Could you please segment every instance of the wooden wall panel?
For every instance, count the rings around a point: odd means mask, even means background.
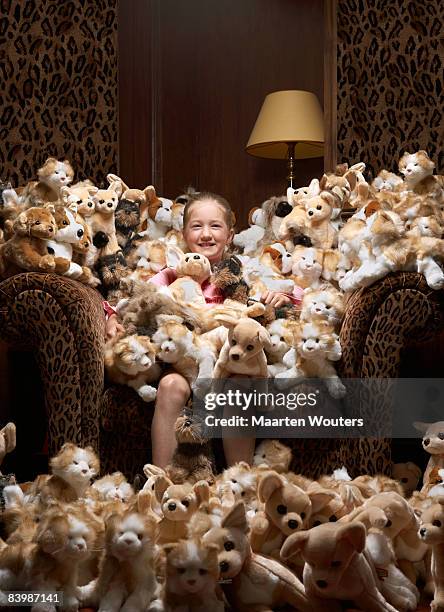
[[[324,28],[322,0],[218,0],[191,0],[184,2],[173,0],[120,2],[119,14],[120,124],[120,175],[132,186],[142,187],[152,181],[161,195],[175,197],[188,185],[221,193],[231,201],[241,221],[245,222],[248,209],[272,195],[286,192],[286,162],[251,157],[245,151],[245,145],[265,95],[273,91],[285,89],[305,89],[315,92],[323,103]],[[301,185],[322,173],[323,159],[301,160],[297,165],[297,184]]]

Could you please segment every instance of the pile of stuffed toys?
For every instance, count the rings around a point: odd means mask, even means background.
[[[270,612],[283,606],[304,612],[354,610],[385,612],[417,610],[421,591],[432,600],[432,609],[438,611],[443,607],[444,555],[444,423],[415,424],[423,434],[423,448],[431,454],[421,490],[416,490],[422,472],[412,463],[394,465],[394,479],[382,475],[351,478],[344,467],[315,481],[289,471],[291,450],[277,440],[264,440],[257,446],[253,468],[241,462],[214,476],[199,426],[190,415],[183,415],[175,422],[178,448],[171,464],[164,470],[148,463],[143,469],[147,481],[136,490],[119,471],[99,478],[99,460],[93,451],[67,442],[50,462],[50,474],[38,476],[33,482],[10,484],[3,489],[2,534],[0,541],[0,605],[8,605],[11,591],[63,592],[64,602],[59,609],[73,611],[85,605],[113,611],[198,612],[233,610]],[[9,423],[0,433],[2,457],[15,447],[15,427]],[[33,612],[56,610],[55,604],[33,605]],[[185,453],[186,444],[201,445],[202,454]]]
[[[126,332],[109,342],[106,348],[106,367],[111,381],[132,386],[147,403],[155,398],[155,383],[160,374],[159,363],[167,363],[187,378],[196,392],[202,379],[222,377],[230,373],[230,344],[234,334],[239,341],[248,344],[260,332],[250,359],[237,365],[236,371],[255,377],[273,377],[283,389],[288,382],[314,377],[324,379],[330,394],[336,399],[345,395],[345,388],[336,374],[334,362],[342,357],[338,334],[348,292],[368,285],[392,271],[407,270],[421,272],[432,289],[444,288],[444,273],[441,266],[444,256],[444,177],[433,174],[434,164],[423,150],[404,154],[399,163],[400,177],[383,169],[371,183],[364,176],[365,165],[362,161],[350,167],[345,163],[299,190],[289,189],[285,197],[272,197],[250,212],[250,227],[234,236],[234,253],[212,270],[205,256],[188,257],[182,234],[184,208],[190,192],[171,200],[157,195],[153,185],[142,190],[130,188],[116,175],[108,174],[108,188],[99,188],[87,180],[72,184],[74,173],[70,163],[49,158],[38,171],[38,179],[20,188],[2,184],[0,212],[0,275],[4,278],[23,270],[54,272],[98,288],[120,315]],[[264,308],[257,302],[265,289],[292,294],[296,286],[304,289],[302,307]],[[226,302],[214,308],[207,309],[200,285],[207,278],[222,291]],[[168,287],[158,288],[146,281],[166,266],[176,269],[178,279]],[[354,212],[345,222],[343,209]]]

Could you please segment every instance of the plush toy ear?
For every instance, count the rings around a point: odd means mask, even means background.
[[[431,424],[430,423],[420,422],[414,422],[413,425],[417,431],[422,432],[420,433],[425,434],[429,428]]]
[[[278,489],[283,488],[285,485],[283,479],[275,472],[271,472],[262,478],[259,484],[258,489],[258,498],[262,503],[266,503],[274,492]]]
[[[78,210],[78,206],[76,202],[72,202],[67,205],[68,210],[69,210],[75,214],[77,214]]]
[[[108,191],[110,189],[114,191],[117,195],[119,199],[120,198],[123,192],[123,188],[122,183],[118,182],[114,182],[108,187]]]
[[[315,490],[307,493],[311,501],[312,509],[312,513],[316,513],[328,503],[337,496],[334,491],[322,490]]]
[[[109,185],[117,184],[121,184],[122,193],[130,188],[125,184],[121,178],[114,174],[109,174],[108,173],[107,178]]]
[[[143,190],[147,203],[149,203],[157,199],[156,191],[153,185],[149,185]]]
[[[161,547],[164,552],[168,555],[179,546],[179,543],[177,542],[170,542],[172,543],[167,543],[163,545]]]
[[[154,497],[151,491],[145,490],[144,492],[143,490],[138,493],[137,498],[137,511],[141,514],[145,515],[153,511],[153,499]]]
[[[326,174],[324,173],[320,181],[319,180],[319,185],[320,191],[323,191],[326,187],[328,183],[328,178]]]
[[[376,200],[371,200],[365,207],[365,215],[367,219],[370,216],[374,213],[381,209],[381,204],[380,202]]]
[[[309,535],[309,531],[307,530],[295,533],[287,537],[280,551],[280,555],[283,560],[289,559],[299,552],[303,550],[308,540]]]
[[[161,468],[152,464],[145,464],[143,467],[143,472],[146,477],[149,478],[153,476],[165,476],[165,471]]]
[[[248,528],[245,511],[245,507],[243,502],[237,502],[233,507],[229,513],[223,518],[221,525],[222,528],[236,528],[246,532]]]
[[[194,484],[193,489],[196,495],[197,499],[199,505],[203,503],[208,503],[210,498],[210,490],[208,482],[204,480],[201,480]]]
[[[282,258],[282,253],[277,249],[270,245],[267,245],[263,250],[263,254],[268,253],[269,253],[274,262],[276,260],[281,256]]]
[[[336,203],[335,198],[332,194],[326,191],[322,191],[324,192],[321,192],[320,197],[331,206],[334,207],[335,203]]]
[[[355,171],[354,171],[350,169],[350,170],[345,173],[344,177],[347,181],[349,183],[350,189],[353,191],[355,189],[357,182],[357,177]]]
[[[260,302],[257,302],[247,307],[243,313],[243,316],[246,317],[254,318],[260,316],[264,313],[266,309],[265,305]]]
[[[271,342],[271,337],[267,329],[262,326],[262,329],[259,329],[258,334],[258,338],[261,343],[264,347],[264,348],[269,350],[271,348],[272,340]]]
[[[68,202],[68,200],[70,193],[70,188],[66,186],[62,186],[64,187],[61,187],[60,192],[62,197],[62,201],[66,203]]]
[[[44,208],[48,210],[51,214],[54,214],[55,212],[55,205],[51,203],[48,203],[44,205]]]
[[[338,541],[343,539],[347,540],[358,553],[362,552],[365,547],[366,533],[365,525],[359,522],[354,522],[340,527],[337,533],[337,539]]]
[[[26,212],[23,212],[19,214],[19,215],[15,220],[13,226],[14,233],[15,232],[20,234],[27,233],[28,229],[28,220]]]
[[[155,318],[157,326],[159,327],[167,323],[171,322],[175,322],[181,324],[183,323],[183,319],[176,315],[160,314],[155,316]]]
[[[87,191],[89,195],[93,195],[97,193],[98,191],[98,187],[94,186],[88,186],[87,189]]]
[[[175,269],[177,268],[181,260],[184,255],[183,251],[175,245],[168,245],[166,251],[166,262],[168,267]]]
[[[228,328],[229,329],[234,328],[232,327],[236,326],[239,321],[239,319],[227,313],[222,313],[215,315],[215,319],[220,322],[223,326]]]
[[[154,491],[157,501],[161,502],[163,496],[168,487],[172,485],[172,481],[165,476],[158,476],[154,483]]]

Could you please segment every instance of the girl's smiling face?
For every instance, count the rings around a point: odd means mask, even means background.
[[[191,252],[195,252],[206,256],[212,264],[217,263],[222,259],[225,247],[231,243],[234,233],[228,226],[224,208],[214,200],[210,199],[196,201],[191,205],[186,225],[183,230],[184,238]]]

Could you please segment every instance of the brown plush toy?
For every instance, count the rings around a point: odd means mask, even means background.
[[[421,526],[419,530],[419,536],[432,550],[431,568],[434,587],[434,597],[431,606],[432,612],[444,612],[444,498],[440,498],[433,504],[423,512],[421,519]]]
[[[220,289],[225,299],[231,299],[246,304],[248,300],[248,287],[242,276],[242,264],[238,257],[233,254],[230,258],[222,260],[215,268],[210,283]]]
[[[14,423],[8,422],[0,431],[0,465],[1,465],[6,455],[14,450],[16,446],[16,428]]]
[[[301,612],[312,612],[325,610],[325,601],[319,607],[306,596],[303,585],[292,572],[277,560],[252,552],[247,534],[248,526],[243,502],[238,502],[222,520],[221,525],[212,527],[202,538],[204,544],[216,544],[219,552],[218,556],[220,573],[229,602],[237,612],[248,612],[254,610],[262,612],[271,612],[280,606],[289,605]],[[333,606],[333,608],[328,608],[329,612],[337,612],[341,608]]]
[[[322,524],[307,531],[298,532],[287,538],[281,550],[281,557],[286,560],[301,552],[304,562],[303,581],[307,595],[320,604],[324,603],[324,610],[331,610],[332,600],[345,601],[352,601],[359,609],[374,612],[396,612],[396,609],[389,604],[378,589],[377,578],[374,569],[364,553],[366,538],[366,527],[358,521],[347,524],[331,523]]]
[[[187,525],[193,513],[198,509],[202,502],[208,503],[210,494],[209,484],[205,481],[200,481],[192,486],[189,482],[178,485],[174,485],[167,477],[160,476],[155,480],[154,487],[154,492],[157,500],[161,505],[163,516],[159,524],[159,534],[158,543],[163,544],[177,541],[186,537],[187,533]]]
[[[0,246],[0,274],[5,278],[24,270],[45,272],[54,271],[56,266],[54,257],[47,254],[46,240],[54,237],[57,227],[53,215],[50,210],[38,207],[32,207],[19,214],[13,224],[14,235],[7,242]]]
[[[214,480],[211,462],[209,457],[210,451],[210,445],[209,440],[203,437],[201,429],[201,424],[195,415],[185,415],[178,417],[175,423],[175,434],[177,442],[177,446],[173,455],[171,464],[167,466],[166,472],[170,479],[176,484],[180,484],[186,482],[193,484],[199,481],[204,480],[211,484]]]
[[[432,423],[415,422],[414,427],[423,434],[422,444],[425,451],[431,455],[426,469],[423,476],[423,483],[425,486],[428,482],[430,473],[434,467],[443,468],[444,466],[444,421]]]
[[[422,471],[415,463],[409,461],[405,463],[397,463],[393,465],[392,472],[393,478],[399,482],[404,492],[404,496],[407,498],[411,496],[414,490],[416,489],[421,477]]]

